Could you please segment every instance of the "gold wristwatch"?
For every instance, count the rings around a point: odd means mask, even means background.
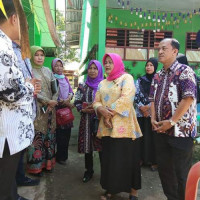
[[[169,121],[172,127],[173,126],[177,123],[175,122],[174,122],[171,118]]]

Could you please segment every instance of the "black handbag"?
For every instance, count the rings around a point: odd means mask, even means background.
[[[51,89],[53,94],[57,93],[58,89],[58,83],[56,79],[55,79],[51,81]]]
[[[92,119],[91,124],[91,132],[95,137],[97,135],[99,124],[99,120],[96,116]]]

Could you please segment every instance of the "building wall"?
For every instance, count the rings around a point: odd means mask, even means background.
[[[30,46],[35,45],[43,47],[51,48],[55,48],[55,45],[53,41],[49,32],[48,25],[47,25],[41,0],[33,0],[35,1],[27,0],[22,0],[22,2],[27,19],[29,28],[29,34]],[[55,0],[49,0],[49,3],[53,18],[55,21],[55,11],[56,13],[55,6]],[[51,62],[53,58],[54,57],[46,57],[45,61],[44,66],[51,67]]]
[[[141,18],[135,14],[131,14],[130,10],[114,9],[107,9],[107,28],[121,28],[134,29],[141,28],[141,24],[143,24],[144,28],[148,30],[154,30],[153,26],[149,26],[149,22],[153,24],[152,20],[145,19]],[[180,49],[180,53],[185,53],[185,42],[186,32],[197,32],[200,28],[199,19],[200,21],[200,15],[196,15],[191,18],[191,19],[187,20],[187,23],[184,23],[184,20],[180,20],[179,27],[178,29],[177,25],[173,25],[173,23],[169,24],[171,25],[166,26],[165,23],[161,23],[161,24],[158,28],[162,29],[161,28],[163,25],[163,30],[172,31],[173,31],[173,37],[177,39],[180,43],[181,45]],[[99,31],[98,26],[98,8],[93,8],[92,13],[92,18],[91,34],[89,42],[89,46],[88,49],[91,49],[94,44],[98,44],[98,35]],[[131,61],[124,61],[125,67],[131,70],[128,72],[135,76],[136,78],[139,74],[141,75],[145,74],[144,73],[144,68],[145,62],[143,61],[135,61],[137,62],[133,68],[133,62]],[[113,17],[113,23],[108,23],[108,18],[111,14]],[[148,23],[148,27],[145,27],[145,23]],[[162,15],[162,13],[157,13],[158,15]],[[135,21],[137,25],[133,26]],[[159,70],[161,67],[161,65],[159,65]],[[117,17],[117,20],[115,20],[115,17]],[[131,24],[132,22],[132,26],[131,28]],[[170,19],[170,17],[167,18]]]

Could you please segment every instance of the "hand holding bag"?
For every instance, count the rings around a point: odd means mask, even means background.
[[[67,123],[73,122],[74,118],[74,116],[71,109],[67,107],[63,107],[65,108],[58,109],[56,112],[56,121],[57,125],[62,126],[69,124]]]

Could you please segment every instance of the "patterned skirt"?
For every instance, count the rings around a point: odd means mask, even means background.
[[[88,119],[89,116],[87,115],[82,115],[80,121],[79,131],[78,138],[78,152],[81,153],[90,153],[94,151],[101,151],[102,149],[101,139],[100,139],[93,135],[90,129],[91,125],[90,127],[91,120]]]
[[[55,132],[51,133],[51,129],[49,128],[46,134],[44,134],[36,130],[35,131],[35,136],[32,145],[28,147],[27,158],[27,172],[29,173],[36,174],[42,172],[43,169],[50,170],[51,170],[54,168],[56,159],[55,158],[56,137],[56,133]]]

